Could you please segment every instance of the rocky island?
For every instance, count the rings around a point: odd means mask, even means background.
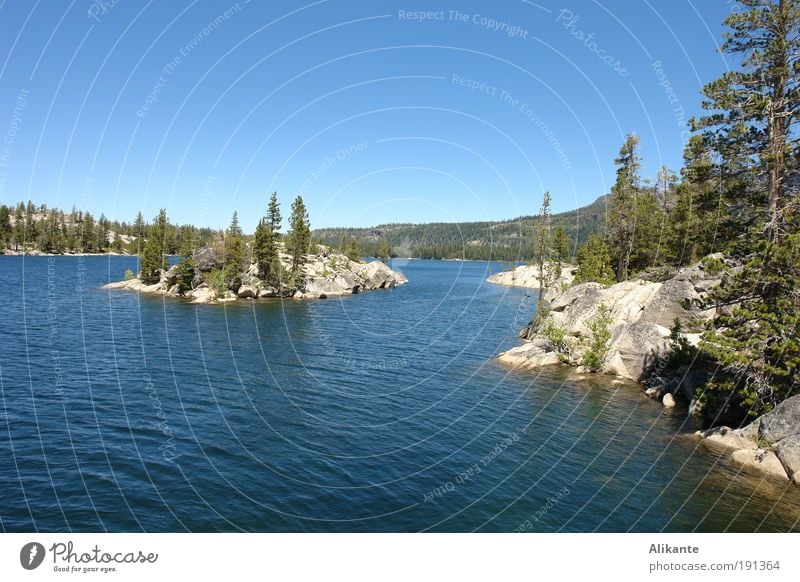
[[[193,252],[189,274],[180,262],[167,269],[161,269],[158,282],[150,284],[136,277],[104,285],[103,289],[118,289],[174,297],[184,297],[194,303],[221,303],[243,299],[283,298],[306,299],[322,299],[380,289],[392,289],[408,282],[404,275],[391,269],[381,261],[363,262],[353,260],[322,245],[318,245],[313,253],[305,254],[301,277],[294,282],[285,281],[272,285],[259,276],[257,264],[252,263],[241,272],[232,286],[227,286],[219,281],[219,274],[224,265],[222,258],[212,245]],[[291,270],[292,256],[286,253],[281,244],[279,254],[282,270],[287,273]]]

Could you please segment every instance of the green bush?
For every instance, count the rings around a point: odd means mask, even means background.
[[[184,294],[192,289],[195,272],[195,265],[194,260],[190,257],[186,257],[177,265],[175,280],[173,284],[177,284],[179,293]]]
[[[726,269],[725,263],[721,260],[715,257],[710,256],[706,256],[701,260],[701,264],[706,272],[711,275],[717,275],[723,273]]]
[[[588,326],[592,334],[588,350],[585,352],[581,361],[581,365],[587,366],[591,371],[599,371],[602,367],[609,350],[609,341],[611,337],[610,325],[612,321],[610,315],[610,310],[603,304],[601,304],[597,315],[589,322]]]
[[[569,354],[570,350],[570,346],[566,340],[566,330],[562,327],[553,323],[551,320],[547,320],[541,327],[541,335],[550,342],[556,351],[562,354]]]
[[[217,268],[213,268],[206,274],[205,281],[211,290],[212,289],[217,297],[222,297],[228,289],[225,272],[221,269]]]
[[[124,280],[127,281],[134,279],[134,274],[132,270],[128,268],[125,272],[124,276]]]

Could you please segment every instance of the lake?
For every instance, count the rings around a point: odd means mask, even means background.
[[[795,486],[774,485],[742,473],[689,437],[697,427],[683,415],[666,413],[635,386],[615,385],[608,378],[576,383],[563,368],[537,372],[513,371],[494,361],[497,353],[518,344],[517,334],[535,308],[535,293],[489,285],[484,278],[503,268],[495,263],[395,260],[391,266],[405,273],[411,282],[397,289],[317,301],[245,300],[223,305],[192,305],[182,301],[99,289],[137,266],[135,257],[0,257],[0,397],[0,484],[0,527],[5,531],[539,531],[788,531],[800,529],[800,494]]]

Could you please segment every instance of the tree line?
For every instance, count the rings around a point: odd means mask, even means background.
[[[0,204],[0,251],[28,251],[35,250],[45,253],[59,254],[72,253],[99,253],[140,254],[147,238],[151,236],[153,229],[162,227],[146,223],[140,211],[132,222],[111,221],[102,214],[97,218],[90,212],[74,208],[69,212],[29,202],[20,202],[13,208]],[[163,225],[163,241],[165,254],[176,255],[188,240],[198,244],[205,244],[213,238],[215,231],[210,228],[201,228],[191,225],[179,225],[168,223]]]

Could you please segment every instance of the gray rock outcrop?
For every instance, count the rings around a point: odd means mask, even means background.
[[[800,485],[800,394],[784,400],[772,410],[741,429],[733,429],[722,427],[696,433],[701,438],[704,445],[724,450],[730,454],[730,459],[744,470],[761,473],[783,480],[792,480],[796,485]]]
[[[513,270],[496,273],[487,278],[487,282],[505,286],[526,288],[533,289],[539,289],[541,285],[539,279],[538,267],[533,265],[522,265],[514,268]],[[561,272],[550,287],[560,288],[562,284],[571,285],[576,269],[575,265],[563,264],[561,267]],[[546,265],[547,272],[553,273],[558,269],[553,265]]]
[[[640,382],[645,372],[670,351],[670,332],[675,320],[679,320],[685,330],[695,331],[701,323],[713,317],[714,312],[703,306],[710,290],[720,284],[720,279],[708,273],[701,263],[679,271],[672,277],[662,282],[639,280],[622,282],[608,287],[592,282],[579,284],[564,290],[559,287],[550,288],[544,298],[550,305],[544,318],[534,319],[520,334],[523,339],[535,342],[514,348],[499,355],[500,360],[516,366],[535,367],[556,362],[555,358],[542,356],[549,351],[558,351],[562,354],[557,361],[578,365],[591,344],[592,336],[591,326],[605,309],[610,322],[608,328],[611,334],[601,372]],[[555,329],[563,334],[566,346],[554,346],[534,340],[547,338]],[[695,346],[700,336],[695,333],[684,333],[686,340]],[[663,391],[654,395],[661,400]]]

